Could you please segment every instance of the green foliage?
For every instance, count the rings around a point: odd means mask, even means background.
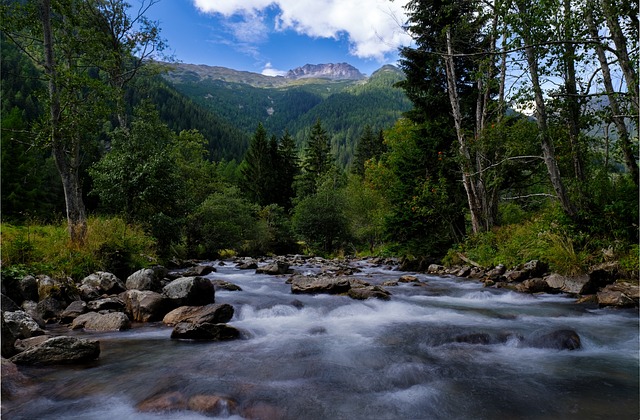
[[[322,126],[321,120],[317,120],[312,128],[305,147],[301,165],[302,170],[296,181],[297,198],[302,198],[316,193],[321,179],[330,169],[333,163],[333,160],[330,154],[329,136],[326,130]]]
[[[242,251],[249,242],[255,239],[258,233],[255,215],[259,208],[241,196],[240,192],[237,188],[229,187],[222,191],[211,195],[188,217],[186,232],[187,248],[188,252],[200,258],[209,258],[219,256],[221,251],[227,249]]]
[[[122,278],[143,267],[155,260],[155,243],[139,226],[127,224],[120,218],[97,218],[93,217],[88,219],[88,228],[86,242],[82,249],[70,244],[65,224],[49,225],[37,225],[17,226],[3,223],[1,237],[3,245],[2,260],[2,275],[46,274],[62,278],[69,276],[76,280],[81,279],[95,271],[110,271]]]
[[[301,200],[295,207],[292,222],[293,230],[312,250],[326,255],[341,247],[349,238],[349,231],[348,220],[344,212],[345,203],[343,195],[327,185],[325,188],[321,188],[316,194],[310,195]]]
[[[347,186],[343,189],[345,208],[345,213],[353,239],[357,245],[366,245],[369,255],[373,253],[375,248],[383,243],[385,217],[390,210],[388,204],[385,200],[380,191],[375,190],[365,183],[358,177],[352,176],[349,180]]]

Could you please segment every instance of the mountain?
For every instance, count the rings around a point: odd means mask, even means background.
[[[304,144],[310,128],[319,118],[331,137],[332,149],[341,166],[348,166],[353,155],[356,143],[367,124],[377,131],[389,127],[412,106],[402,90],[393,86],[405,76],[397,67],[386,65],[367,77],[354,67],[345,63],[336,64],[306,65],[289,71],[286,77],[274,77],[220,67],[186,64],[170,64],[164,78],[172,87],[195,103],[244,133],[247,139],[251,137],[258,124],[262,123],[269,132],[279,136],[286,130],[292,134],[301,148]]]
[[[361,80],[366,77],[356,68],[346,63],[333,64],[329,64],[319,64],[317,65],[307,64],[301,67],[288,71],[285,77],[289,79],[320,78],[324,78],[334,80]]]

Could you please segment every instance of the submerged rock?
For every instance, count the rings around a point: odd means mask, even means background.
[[[546,333],[535,333],[526,338],[523,343],[525,346],[537,348],[545,348],[561,350],[575,350],[581,348],[581,340],[579,336],[575,331],[567,329],[561,329]]]
[[[183,410],[187,408],[187,398],[180,392],[176,391],[174,392],[169,392],[158,395],[155,395],[143,401],[136,406],[137,410],[143,412],[159,412]]]
[[[60,336],[49,339],[37,346],[31,348],[10,358],[12,362],[17,364],[38,365],[72,364],[89,362],[97,359],[100,353],[100,346],[98,340],[88,340],[75,337]]]
[[[218,324],[206,323],[202,323],[196,324],[188,322],[181,322],[176,324],[171,334],[171,338],[182,339],[210,340],[215,341],[229,340],[238,338],[240,334],[239,330],[231,326],[222,323]]]
[[[364,300],[371,298],[375,298],[385,300],[390,300],[391,293],[385,290],[379,286],[363,286],[361,287],[352,287],[348,292],[348,296],[353,299]]]
[[[217,290],[221,289],[231,291],[242,291],[241,287],[235,284],[223,280],[215,279],[217,280],[213,280],[210,282],[214,285],[214,289]]]

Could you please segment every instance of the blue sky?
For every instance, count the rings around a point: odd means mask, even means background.
[[[384,64],[397,62],[397,47],[408,44],[411,38],[399,27],[405,18],[403,6],[408,0],[280,0],[161,0],[145,13],[150,19],[159,21],[163,36],[168,42],[170,52],[180,61],[186,63],[219,66],[265,74],[275,75],[308,63],[313,64],[346,62],[352,64],[365,74],[370,74]],[[131,1],[134,9],[137,1]]]

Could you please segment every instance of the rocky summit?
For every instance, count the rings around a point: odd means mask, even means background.
[[[339,63],[335,64],[329,63],[331,64],[316,64],[318,65],[308,64],[288,71],[285,77],[289,79],[319,78],[337,80],[359,80],[367,78],[357,69],[348,63]]]

